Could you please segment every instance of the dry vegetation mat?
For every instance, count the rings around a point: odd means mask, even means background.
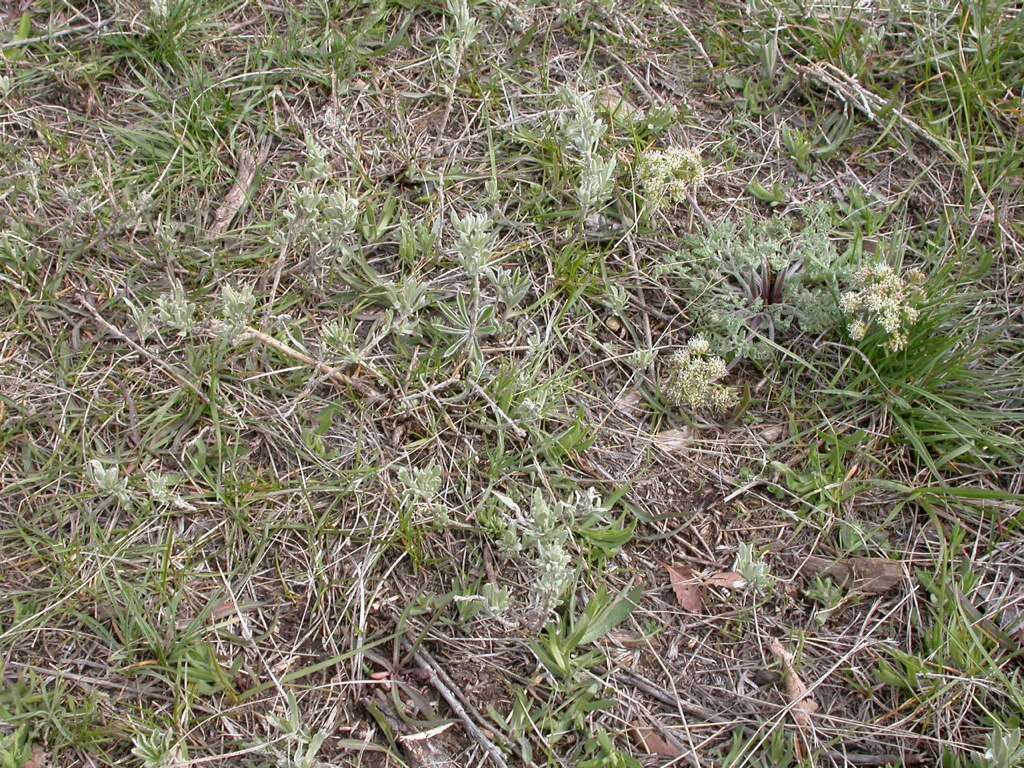
[[[939,765],[948,768],[1024,766],[1024,641],[1022,220],[1024,17],[1019,0],[812,0],[6,0],[0,17],[0,768],[230,766],[565,766],[578,768]]]

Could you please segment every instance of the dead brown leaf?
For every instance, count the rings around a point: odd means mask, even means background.
[[[837,561],[813,556],[806,558],[800,571],[802,575],[810,577],[818,576],[829,577],[839,586],[870,595],[880,595],[894,588],[902,581],[904,574],[901,562],[884,558],[852,557]]]
[[[742,575],[734,571],[723,571],[712,575],[704,579],[704,583],[710,586],[724,587],[730,589],[741,589],[746,586],[746,582]]]
[[[37,745],[33,747],[31,756],[27,762],[23,764],[22,768],[47,768],[49,765],[49,754],[40,746]]]
[[[810,695],[807,687],[797,674],[794,667],[794,656],[784,648],[778,639],[772,638],[769,644],[769,649],[779,660],[783,668],[783,675],[787,696],[790,702],[793,720],[800,727],[804,729],[810,728],[812,724],[811,715],[818,711],[818,704]]]
[[[681,756],[683,751],[669,742],[662,736],[661,736],[656,728],[649,726],[637,726],[635,730],[640,747],[649,755],[653,755],[672,758]]]
[[[694,577],[693,569],[683,566],[675,566],[665,565],[665,569],[668,573],[673,590],[680,607],[692,613],[698,613],[702,611],[703,605],[703,592],[701,583]]]
[[[635,106],[621,94],[618,90],[611,87],[607,87],[598,92],[596,101],[598,107],[607,111],[610,116],[624,122],[635,122],[643,116],[642,111]]]
[[[213,223],[210,229],[212,235],[221,235],[226,231],[244,204],[248,193],[255,178],[257,166],[265,161],[269,151],[269,144],[265,142],[261,148],[258,158],[250,152],[243,149],[239,156],[235,183],[230,188],[223,201],[215,213]]]
[[[626,649],[630,649],[644,647],[647,642],[643,635],[627,630],[616,629],[609,632],[606,636],[609,642]]]
[[[687,427],[682,428],[667,430],[657,434],[654,438],[654,442],[658,447],[667,452],[671,452],[685,450],[692,444],[694,436],[693,430]]]
[[[760,430],[759,437],[763,442],[769,444],[774,444],[778,442],[785,436],[787,429],[785,424],[774,424],[765,426]]]
[[[642,400],[642,396],[640,392],[635,389],[624,394],[615,400],[613,404],[616,410],[628,413],[637,410]]]

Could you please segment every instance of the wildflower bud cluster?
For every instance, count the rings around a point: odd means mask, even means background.
[[[670,360],[664,390],[669,400],[677,406],[687,406],[696,410],[702,409],[720,413],[735,405],[738,399],[735,389],[719,383],[727,374],[726,364],[722,358],[710,353],[710,345],[702,336],[696,336],[690,339],[686,347],[674,354]]]
[[[701,157],[695,149],[671,147],[665,150],[648,151],[641,157],[638,169],[639,177],[647,202],[656,210],[662,207],[666,202],[673,205],[683,202],[691,191],[704,182],[705,170]]]
[[[901,275],[887,262],[861,266],[854,275],[856,289],[843,294],[841,304],[844,311],[852,317],[849,327],[851,336],[858,341],[864,338],[873,322],[878,324],[888,336],[887,346],[891,352],[898,352],[906,346],[909,330],[917,320],[919,312],[916,305],[920,298],[923,276],[917,271],[909,273],[907,277]]]

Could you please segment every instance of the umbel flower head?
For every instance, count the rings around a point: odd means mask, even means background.
[[[670,402],[677,406],[687,406],[695,410],[707,410],[721,414],[736,404],[738,397],[735,389],[719,383],[727,374],[726,364],[722,358],[710,353],[710,346],[707,340],[700,336],[695,336],[689,340],[686,348],[675,353],[670,360],[664,391]]]
[[[677,204],[683,202],[691,190],[703,183],[705,176],[704,166],[698,151],[688,148],[671,147],[662,151],[651,151],[644,153],[640,160],[638,169],[639,177],[647,201],[655,209],[659,209],[664,203]]]
[[[862,266],[855,274],[856,290],[845,293],[841,299],[841,307],[851,318],[849,330],[854,341],[862,340],[874,322],[886,332],[888,337],[887,346],[890,351],[897,352],[906,346],[909,330],[918,319],[919,313],[915,305],[920,300],[923,275],[915,271],[904,277],[885,261],[875,264]]]

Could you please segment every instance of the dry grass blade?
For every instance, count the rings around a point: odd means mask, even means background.
[[[377,400],[382,398],[383,394],[371,385],[360,379],[341,372],[328,364],[290,346],[270,335],[250,327],[245,329],[233,339],[237,343],[242,343],[249,340],[257,341],[283,355],[313,368],[334,382],[343,386],[351,387],[370,399]]]

